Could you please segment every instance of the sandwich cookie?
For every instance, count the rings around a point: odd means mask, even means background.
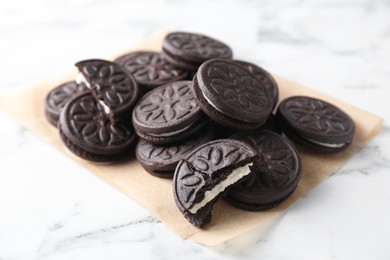
[[[195,96],[201,108],[211,119],[224,126],[237,130],[250,130],[258,128],[264,124],[271,113],[273,104],[273,100],[264,85],[256,76],[240,65],[233,61],[218,59],[213,59],[202,64],[193,80]]]
[[[153,144],[167,144],[181,141],[194,134],[205,126],[208,122],[195,100],[191,81],[177,81],[160,86],[147,93],[143,97],[137,104],[133,111],[132,118],[133,123],[136,133],[142,138]]]
[[[56,87],[50,91],[47,95],[45,99],[44,113],[46,118],[53,126],[57,127],[58,120],[61,112],[63,108],[69,100],[81,93],[88,91],[88,90],[84,84],[78,84],[74,81],[70,81],[62,84]]]
[[[355,132],[355,124],[351,117],[339,108],[325,101],[310,97],[304,96],[296,96],[285,99],[281,103],[276,114],[276,118],[282,129],[283,133],[293,141],[302,146],[307,147],[315,151],[327,153],[331,153],[341,151],[350,145],[353,139]]]
[[[104,113],[114,122],[131,120],[131,111],[138,100],[140,95],[139,87],[134,78],[130,73],[117,64],[106,60],[93,59],[91,60],[86,60],[76,63],[76,67],[80,70],[76,80],[77,83],[84,83],[89,88],[97,102],[103,109]]]
[[[211,221],[211,212],[213,205],[222,193],[227,190],[234,184],[248,177],[258,158],[256,151],[248,145],[240,141],[229,139],[220,139],[209,142],[197,147],[184,159],[180,161],[175,170],[173,182],[173,193],[177,207],[187,220],[197,227],[202,227]]]
[[[72,152],[83,159],[99,162],[108,162],[120,159],[128,155],[137,137],[130,125],[113,124],[103,112],[90,92],[85,92],[75,97],[68,102],[61,113],[58,126],[61,138],[66,147]]]
[[[162,57],[174,66],[181,69],[193,71],[198,69],[199,66],[204,62],[210,59],[218,58],[225,59],[231,59],[233,55],[230,47],[223,43],[217,40],[207,36],[199,34],[184,32],[173,32],[166,36],[163,42]]]
[[[153,144],[143,139],[140,139],[136,147],[136,157],[138,161],[148,173],[158,177],[168,178],[172,178],[176,167],[178,163],[181,159],[185,158],[187,154],[191,152],[196,146],[203,144],[212,140],[214,133],[213,128],[209,127],[206,132],[202,131],[199,132],[192,137],[178,143],[165,145],[161,145]]]
[[[187,78],[189,73],[187,71],[179,69],[174,67],[169,63],[162,59],[160,53],[147,51],[138,51],[140,52],[135,52],[124,55],[118,58],[114,61],[120,65],[125,69],[132,74],[143,92],[146,92],[158,86],[171,82],[176,81],[183,80]]]
[[[259,131],[241,132],[229,137],[243,141],[250,145],[256,150],[259,155],[259,159],[257,164],[257,168],[253,170],[253,174],[245,181],[234,186],[229,190],[225,200],[237,207],[247,210],[255,211],[268,209],[276,206],[289,197],[295,189],[301,177],[301,163],[297,151],[287,138],[272,132],[265,130]]]

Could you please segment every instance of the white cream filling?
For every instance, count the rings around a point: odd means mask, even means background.
[[[224,114],[224,112],[214,105],[208,97],[202,92],[203,97],[206,99],[207,103],[213,107],[215,109],[223,114]]]
[[[110,114],[111,110],[104,102],[103,100],[98,100],[99,104],[103,107],[104,111],[107,115]]]
[[[88,89],[91,89],[91,85],[90,84],[86,79],[84,75],[83,75],[80,71],[77,75],[75,80],[77,84],[81,84],[81,83],[85,84]]]
[[[192,214],[194,214],[200,209],[215,198],[219,194],[225,190],[225,188],[235,183],[242,178],[250,173],[251,171],[249,167],[253,165],[253,162],[238,168],[234,169],[228,177],[223,181],[218,184],[211,190],[205,192],[203,200],[193,205],[189,210]]]
[[[77,84],[81,84],[81,83],[85,84],[88,89],[91,89],[91,85],[90,84],[86,79],[84,75],[80,72],[77,75],[75,80]],[[103,100],[98,100],[99,104],[103,107],[104,111],[107,115],[110,114],[111,110],[104,102]]]
[[[158,134],[149,133],[147,134],[153,136],[158,137],[166,137],[175,135],[179,133],[183,132],[192,126],[194,124],[190,124],[190,125],[184,128],[179,130],[166,133]]]
[[[334,148],[338,148],[342,147],[346,145],[346,143],[341,143],[333,144],[327,143],[316,141],[312,139],[307,138],[307,140],[311,142],[325,147]]]

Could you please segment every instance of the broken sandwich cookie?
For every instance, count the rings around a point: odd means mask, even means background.
[[[118,123],[114,125],[107,117],[89,92],[85,92],[71,99],[62,110],[59,121],[58,126],[61,138],[66,147],[72,152],[83,159],[98,162],[108,162],[120,159],[130,154],[130,150],[137,139],[137,137],[131,126]]]
[[[84,83],[90,90],[98,105],[102,107],[105,114],[114,122],[130,120],[132,110],[139,98],[140,94],[139,87],[133,76],[119,65],[109,61],[97,59],[79,61],[76,66],[79,70],[76,80],[77,83]]]
[[[174,174],[173,185],[173,192],[176,204],[180,211],[189,222],[198,227],[201,227],[210,222],[211,218],[211,212],[213,205],[220,195],[224,191],[234,184],[248,177],[256,163],[258,156],[255,150],[251,147],[243,142],[231,139],[219,139],[204,144],[194,149],[186,158],[181,160],[177,166]]]

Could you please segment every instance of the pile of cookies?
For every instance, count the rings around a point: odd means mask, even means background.
[[[252,63],[232,59],[233,53],[229,46],[208,36],[184,32],[175,32],[167,35],[164,40],[161,53],[145,51],[129,53],[111,61],[98,59],[86,60],[76,63],[79,73],[74,81],[64,83],[49,92],[45,101],[45,115],[49,122],[58,128],[60,136],[65,146],[72,152],[83,159],[98,162],[108,162],[128,158],[134,150],[138,161],[148,173],[161,178],[173,178],[173,192],[176,204],[187,220],[197,227],[202,227],[210,221],[212,207],[218,198],[223,198],[229,203],[242,209],[255,211],[268,209],[276,206],[289,197],[296,187],[301,177],[301,165],[298,153],[291,140],[304,149],[309,149],[314,152],[330,153],[342,151],[352,142],[355,130],[354,122],[345,112],[325,101],[305,96],[295,96],[281,101],[278,107],[279,90],[275,80],[268,72]]]

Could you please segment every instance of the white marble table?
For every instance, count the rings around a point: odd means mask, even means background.
[[[388,123],[390,119],[389,93],[390,81],[390,2],[385,0],[257,1],[222,0],[218,1],[104,1],[94,0],[72,1],[50,1],[4,0],[0,6],[0,95],[71,71],[76,60],[94,57],[106,57],[130,47],[152,33],[164,28],[201,32],[223,40],[232,46],[236,57],[256,62],[272,72],[329,94],[381,116],[385,119],[385,126],[382,132],[327,181],[311,191],[270,228],[264,238],[253,232],[214,248],[207,248],[189,241],[182,241],[143,208],[19,126],[4,112],[0,111],[0,260],[30,259],[290,259],[390,259],[390,132]]]

